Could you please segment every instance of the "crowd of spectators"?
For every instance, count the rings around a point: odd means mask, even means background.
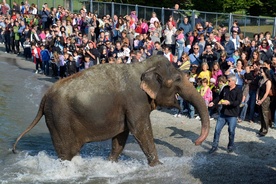
[[[155,12],[152,12],[152,16],[149,21],[138,17],[133,10],[130,15],[105,15],[101,17],[89,11],[83,6],[78,13],[71,12],[62,6],[53,7],[49,8],[46,2],[42,7],[38,7],[34,4],[30,4],[26,1],[18,4],[14,1],[11,8],[4,0],[0,9],[0,43],[5,44],[5,51],[8,53],[21,55],[35,63],[36,68],[35,72],[59,78],[63,78],[96,65],[106,63],[125,64],[140,62],[153,55],[164,55],[174,66],[187,73],[190,79],[205,100],[210,112],[210,117],[219,110],[219,105],[211,103],[219,94],[222,89],[227,83],[227,76],[233,74],[237,77],[236,85],[243,90],[243,97],[239,121],[244,121],[248,110],[248,121],[254,122],[255,105],[261,106],[268,97],[271,101],[269,110],[270,114],[260,115],[272,127],[271,120],[275,113],[275,100],[272,93],[274,90],[267,89],[271,93],[258,94],[260,89],[261,73],[269,70],[269,76],[265,77],[275,85],[276,51],[276,40],[269,31],[262,33],[257,33],[252,37],[244,36],[237,21],[234,21],[232,27],[228,28],[223,25],[213,27],[212,22],[197,20],[194,29],[189,22],[189,18],[182,15],[178,12],[179,5],[175,5],[172,14],[163,26]],[[194,118],[194,109],[190,104],[181,102],[182,110],[179,115],[185,111],[189,111],[190,118]],[[267,109],[262,109],[262,113],[268,111]]]

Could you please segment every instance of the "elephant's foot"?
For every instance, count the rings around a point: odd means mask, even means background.
[[[109,161],[114,162],[118,162],[118,157],[113,157],[115,156],[110,155],[108,159]]]
[[[149,162],[149,166],[153,167],[157,165],[162,165],[163,163],[158,160],[154,160],[154,161]]]

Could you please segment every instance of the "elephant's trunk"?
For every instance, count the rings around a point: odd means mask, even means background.
[[[184,79],[183,86],[180,87],[179,95],[186,101],[190,102],[195,108],[199,114],[199,115],[201,119],[201,123],[202,125],[200,137],[195,141],[195,145],[199,145],[207,138],[209,131],[210,126],[210,122],[208,110],[205,102],[199,93],[191,83],[185,81],[188,81],[188,78],[183,74]]]

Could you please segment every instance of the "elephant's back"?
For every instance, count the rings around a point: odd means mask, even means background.
[[[49,89],[47,95],[53,98],[64,98],[68,99],[75,98],[75,96],[81,96],[84,100],[89,98],[87,97],[96,96],[98,97],[103,96],[107,97],[109,96],[113,96],[120,94],[126,94],[126,90],[134,91],[138,89],[140,90],[140,77],[141,75],[139,71],[137,71],[133,65],[125,64],[100,64],[102,65],[97,65],[85,70],[71,76],[58,81]]]

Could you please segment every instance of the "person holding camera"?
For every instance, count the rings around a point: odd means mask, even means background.
[[[210,69],[213,67],[213,64],[216,59],[217,61],[217,54],[216,52],[212,50],[212,46],[211,44],[207,44],[205,47],[205,49],[202,53],[200,57],[200,58],[202,61],[207,63]]]
[[[238,65],[234,66],[234,62],[235,62],[234,58],[231,57],[231,58],[226,59],[229,61],[230,59],[229,65],[230,65],[229,69],[225,72],[225,75],[229,75],[230,74],[235,75],[237,79],[236,86],[241,89],[242,89],[243,83],[244,83],[244,79],[242,78],[244,78],[245,70],[243,69],[243,65],[241,59],[239,59],[237,60],[237,64]]]

